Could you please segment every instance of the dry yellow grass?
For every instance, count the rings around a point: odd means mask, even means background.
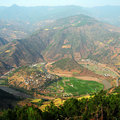
[[[56,99],[54,99],[53,102],[55,105],[56,106],[64,105],[62,104],[66,101],[59,98]],[[46,102],[44,102],[42,106],[39,107],[39,109],[41,109],[43,111],[46,109],[44,108],[50,105],[50,101]]]
[[[56,105],[54,106],[58,106],[63,105],[66,100],[63,100],[59,98],[55,99],[54,98],[53,103]],[[50,105],[50,101],[46,102],[44,102],[42,106],[39,107],[39,109],[41,109],[43,111],[46,109],[44,108]],[[85,95],[87,96],[83,96],[76,99],[81,100],[83,98],[90,98],[90,95]]]
[[[41,99],[34,99],[30,102],[36,103],[41,101]]]
[[[86,96],[79,97],[78,100],[80,100],[84,98],[90,98],[90,95],[86,95]]]
[[[120,62],[119,62],[114,65],[120,65]]]
[[[57,29],[55,26],[53,29]]]
[[[63,45],[62,48],[71,48],[71,45]]]
[[[45,29],[43,30],[48,31],[50,29]]]
[[[40,110],[44,111],[46,107],[50,105],[50,101],[46,102],[44,102],[42,106],[39,107]]]
[[[38,108],[43,111],[44,111],[46,107],[50,105],[50,104],[46,105],[43,105]]]
[[[7,53],[8,53],[11,51],[9,50],[4,51]]]
[[[110,39],[107,43],[109,44],[115,39]]]
[[[53,101],[56,106],[59,106],[61,105],[66,101],[59,98],[58,98]]]

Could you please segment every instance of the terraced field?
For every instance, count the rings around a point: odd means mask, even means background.
[[[46,94],[47,96],[62,97],[78,96],[83,95],[89,94],[103,89],[104,86],[101,84],[95,81],[87,81],[79,79],[73,77],[67,78],[69,77],[63,77],[62,80],[59,81],[52,84],[48,87],[46,88],[47,94]]]

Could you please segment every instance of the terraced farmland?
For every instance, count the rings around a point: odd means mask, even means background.
[[[45,95],[51,96],[58,97],[62,97],[77,96],[84,95],[92,93],[103,89],[104,86],[101,84],[97,82],[93,81],[87,81],[81,80],[73,77],[67,78],[69,77],[63,77],[62,80],[61,80],[50,85],[50,86],[46,88],[47,92],[48,93]]]

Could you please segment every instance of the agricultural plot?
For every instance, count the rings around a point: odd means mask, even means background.
[[[114,72],[107,68],[101,67],[97,65],[93,64],[80,64],[83,66],[86,68],[87,68],[92,71],[96,73],[97,74],[105,76],[109,76],[114,78],[118,76],[114,73]]]
[[[47,92],[48,97],[49,96],[60,97],[64,97],[77,96],[89,94],[103,89],[104,86],[101,84],[94,81],[86,81],[71,77],[70,78],[66,77],[63,77],[62,80],[59,81],[52,84],[48,87],[46,88]]]

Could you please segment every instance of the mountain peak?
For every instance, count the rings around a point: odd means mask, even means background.
[[[13,8],[18,7],[20,7],[16,4],[14,4],[11,6],[9,7],[15,7]]]

